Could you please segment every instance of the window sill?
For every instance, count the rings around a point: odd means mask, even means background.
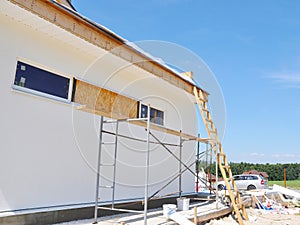
[[[13,84],[12,87],[13,90],[16,91],[20,92],[37,96],[61,102],[70,104],[71,102],[70,100],[55,96],[41,92],[37,91],[24,87],[23,87],[16,85]]]

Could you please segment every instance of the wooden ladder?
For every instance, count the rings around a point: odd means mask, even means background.
[[[248,221],[248,217],[244,206],[241,202],[240,194],[237,188],[233,178],[231,169],[228,163],[226,155],[223,150],[222,145],[219,139],[216,128],[211,117],[210,112],[208,108],[208,96],[205,92],[194,87],[194,93],[198,107],[200,111],[207,132],[212,145],[212,147],[216,156],[218,165],[222,174],[228,193],[238,221],[240,225],[243,225],[243,218]],[[232,187],[230,185],[229,181],[231,181]],[[242,209],[240,213],[240,208]]]

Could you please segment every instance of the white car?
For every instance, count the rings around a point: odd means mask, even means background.
[[[237,175],[233,176],[234,181],[237,187],[237,189],[242,190],[249,190],[260,189],[264,189],[268,188],[267,180],[263,177],[261,175],[251,174],[240,174],[242,175]],[[218,190],[223,190],[225,187],[226,186],[224,181],[219,181],[217,186]],[[229,179],[229,182],[232,189],[232,183]]]

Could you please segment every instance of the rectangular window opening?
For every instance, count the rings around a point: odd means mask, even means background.
[[[34,66],[20,61],[18,61],[16,71],[14,83],[14,88],[25,92],[29,92],[33,94],[40,95],[46,97],[58,99],[65,100],[69,101],[70,99],[69,90],[70,92],[70,78],[65,77]]]
[[[151,107],[150,108],[150,122],[160,125],[164,125],[164,112],[155,108]],[[140,104],[140,112],[139,117],[142,118],[147,118],[148,116],[148,106],[143,104]]]

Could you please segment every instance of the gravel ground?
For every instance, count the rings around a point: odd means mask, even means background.
[[[280,212],[273,210],[268,211],[249,208],[248,210],[247,208],[247,212],[249,219],[249,221],[244,221],[244,225],[300,225],[300,208],[290,209]],[[238,224],[231,215],[227,217],[217,220],[212,220],[209,222],[204,225],[238,225]]]
[[[248,208],[247,213],[250,221],[244,221],[244,225],[300,225],[300,208],[290,209],[283,211],[279,212],[274,210],[266,211],[268,210],[263,210]],[[212,220],[204,225],[239,225],[232,215],[216,220]],[[113,225],[120,224],[120,218],[116,218],[112,217],[109,220],[109,217],[103,217],[98,224],[101,225]],[[59,225],[88,225],[92,224],[93,220],[91,218],[90,220],[72,221],[73,222],[62,223]],[[164,224],[162,225],[174,224],[174,222],[170,221],[169,222],[161,223],[161,220],[151,220],[147,223],[151,225]],[[133,223],[129,223],[131,224],[143,225],[143,223],[141,219],[139,222]],[[157,216],[161,218],[161,215]]]

